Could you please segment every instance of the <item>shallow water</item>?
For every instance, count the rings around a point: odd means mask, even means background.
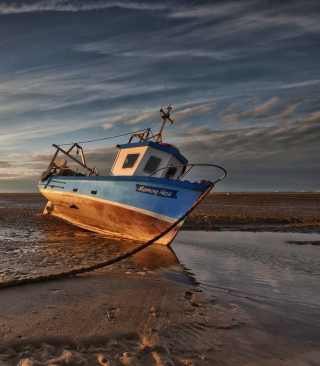
[[[224,231],[220,232],[180,231],[172,246],[174,251],[182,264],[193,273],[200,284],[206,291],[232,291],[234,295],[254,297],[255,299],[264,298],[295,301],[311,306],[317,306],[320,302],[320,246],[314,244],[320,243],[320,235],[316,234],[284,233],[262,232],[257,233]]]
[[[180,231],[173,244],[173,248],[181,264],[193,274],[203,291],[215,298],[215,302],[239,304],[252,319],[253,328],[249,328],[253,338],[248,342],[254,344],[263,349],[265,343],[270,344],[276,341],[275,348],[291,350],[300,349],[304,352],[317,352],[320,339],[320,248],[319,244],[320,234],[283,233],[261,232],[257,233],[224,231],[218,232]],[[300,365],[316,365],[310,361]]]

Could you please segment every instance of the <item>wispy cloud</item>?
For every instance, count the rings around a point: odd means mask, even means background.
[[[177,126],[181,129],[188,128],[192,123],[193,122],[188,122],[186,123],[180,124]]]
[[[232,114],[221,117],[222,120],[227,123],[234,122],[254,117],[263,115],[265,114],[274,108],[280,101],[281,100],[277,97],[273,97],[266,102],[252,109],[247,110],[242,112],[238,114]]]
[[[113,125],[109,123],[106,123],[100,126],[104,129],[109,129],[113,127]]]
[[[231,103],[231,104],[223,110],[226,112],[231,111],[235,109],[238,105],[238,103]]]
[[[159,117],[159,112],[150,112],[142,114],[141,115],[137,117],[125,122],[125,124],[131,125],[132,124],[140,123],[141,122],[150,121],[158,117]]]
[[[240,31],[244,32],[251,30],[265,29],[271,27],[289,26],[291,29],[296,28],[306,31],[319,31],[320,27],[317,21],[317,2],[311,0],[307,7],[305,3],[297,2],[290,4],[279,3],[268,7],[261,6],[261,2],[256,0],[250,0],[239,2],[234,1],[196,6],[185,8],[181,8],[169,14],[175,18],[190,18],[197,19],[202,22],[226,16],[227,20],[218,25],[216,29],[220,30],[224,29],[229,34]]]
[[[296,102],[294,102],[284,107],[283,109],[276,113],[263,118],[262,119],[263,122],[272,121],[282,120],[287,118],[291,117],[293,113],[297,107],[300,103],[300,101]]]
[[[232,170],[242,168],[249,172],[251,168],[270,168],[277,172],[280,169],[295,169],[295,171],[306,167],[314,169],[318,166],[319,157],[318,146],[319,134],[320,130],[319,123],[314,122],[320,122],[320,112],[317,112],[303,118],[290,122],[292,123],[285,122],[270,126],[261,127],[239,128],[235,127],[228,130],[213,130],[208,127],[198,131],[194,129],[183,134],[185,136],[177,145],[182,153],[188,153],[188,156],[192,156],[194,162],[207,162],[224,164]],[[199,133],[197,138],[189,138],[197,132]]]
[[[212,128],[208,126],[199,126],[201,127],[197,127],[183,131],[173,132],[166,130],[164,131],[163,135],[166,139],[170,138],[179,139],[180,142],[182,138],[185,141],[190,140],[194,141],[198,141],[202,139],[203,136],[207,137],[213,134],[214,132]]]
[[[310,86],[318,84],[320,84],[320,79],[316,79],[318,80],[307,80],[300,82],[291,82],[283,84],[279,84],[278,87],[279,89],[283,89],[296,88]]]
[[[208,5],[196,6],[184,8],[181,8],[171,13],[169,17],[178,18],[205,18],[203,19],[212,18],[217,18],[223,16],[229,16],[233,14],[237,14],[247,8],[251,4],[254,2],[250,1],[245,1],[241,2],[231,1],[226,3],[220,3]]]
[[[132,113],[131,113],[127,111],[123,113],[121,113],[121,114],[114,117],[113,118],[112,120],[115,122],[120,121],[125,121],[131,118],[132,117]]]
[[[41,12],[46,11],[67,12],[92,11],[116,7],[125,9],[144,10],[155,10],[166,9],[167,7],[165,3],[160,4],[144,1],[96,1],[86,1],[82,0],[76,2],[68,0],[45,0],[32,3],[31,4],[26,2],[19,4],[15,3],[5,4],[0,4],[0,14],[15,14],[20,13]]]
[[[319,122],[319,131],[320,129],[320,111],[318,111],[306,116],[301,118],[296,121],[298,123],[310,123]]]
[[[172,113],[172,118],[174,118],[176,120],[187,118],[194,115],[207,113],[211,111],[215,108],[216,104],[214,101],[213,103],[205,104],[189,108],[184,109],[174,113],[173,115]]]
[[[0,161],[0,168],[4,168],[3,169],[12,167],[12,164],[10,162],[6,161]]]

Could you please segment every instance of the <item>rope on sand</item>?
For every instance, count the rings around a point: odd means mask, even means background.
[[[9,281],[8,282],[0,283],[0,289],[5,288],[27,284],[43,282],[53,280],[61,279],[92,271],[98,269],[114,264],[123,260],[137,253],[146,248],[162,237],[166,234],[173,229],[191,213],[195,208],[207,195],[210,192],[214,185],[215,184],[211,183],[203,194],[199,198],[179,219],[175,221],[172,225],[149,241],[145,243],[131,251],[121,255],[117,257],[104,262],[99,263],[88,267],[84,267],[66,272],[62,272],[57,274],[45,275],[32,278],[28,278]]]

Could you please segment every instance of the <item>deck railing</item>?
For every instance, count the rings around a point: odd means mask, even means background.
[[[221,169],[224,173],[224,175],[220,177],[220,178],[213,182],[212,183],[214,184],[221,180],[225,178],[227,174],[227,171],[223,168],[217,165],[209,164],[184,164],[180,165],[172,165],[161,168],[158,169],[149,175],[150,178],[152,176],[159,171],[170,168],[185,167],[190,167],[177,179],[180,180],[195,166],[208,166],[217,168]]]

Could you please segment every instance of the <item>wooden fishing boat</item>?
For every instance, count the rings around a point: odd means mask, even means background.
[[[144,241],[148,241],[168,228],[190,208],[208,188],[213,183],[209,181],[190,182],[183,179],[193,166],[199,165],[222,169],[223,175],[213,184],[226,177],[226,171],[221,167],[210,164],[189,164],[187,160],[175,146],[162,142],[162,131],[167,121],[173,122],[170,116],[171,106],[169,105],[166,112],[161,108],[160,112],[163,120],[159,133],[153,136],[150,129],[138,134],[133,134],[127,143],[116,146],[119,150],[109,176],[102,176],[96,167],[90,168],[86,163],[83,149],[79,144],[75,143],[67,150],[62,149],[59,145],[52,145],[57,149],[46,171],[42,174],[38,186],[40,191],[48,200],[44,213],[58,217],[70,223],[88,230],[104,234]],[[155,242],[158,244],[169,245],[177,233],[182,223]],[[75,168],[68,167],[67,158],[79,165]],[[75,157],[72,153],[76,148],[82,160]],[[58,154],[64,154],[65,158],[58,158]],[[134,143],[135,138],[140,141]]]

